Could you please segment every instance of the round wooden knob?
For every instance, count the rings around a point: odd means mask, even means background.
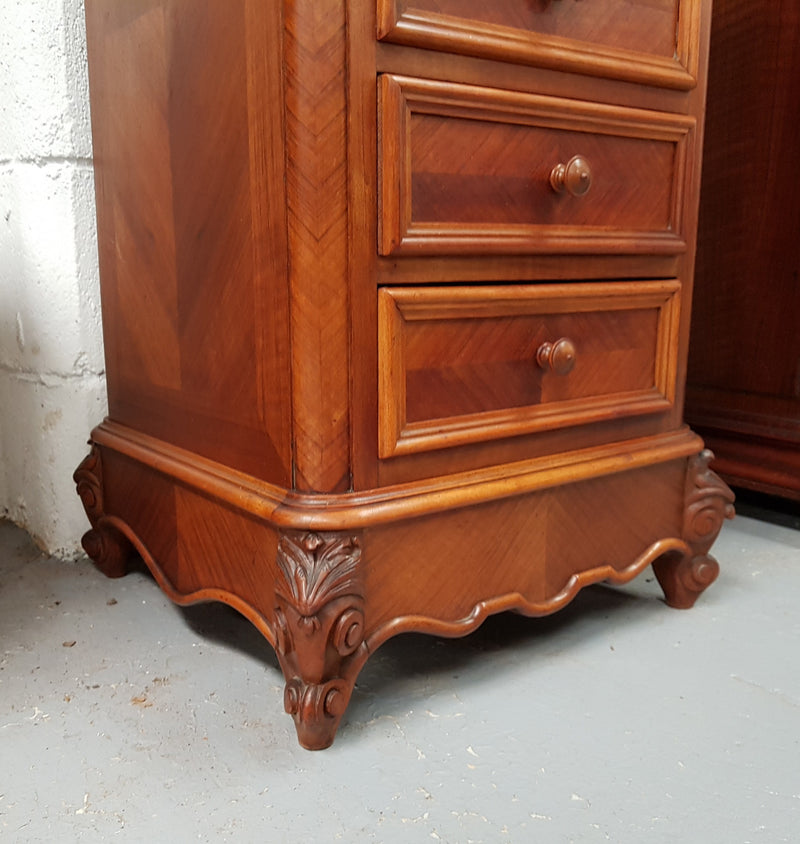
[[[587,160],[579,155],[574,155],[566,164],[560,163],[553,168],[550,174],[550,182],[553,189],[558,193],[567,193],[576,197],[585,195],[591,187],[592,176],[590,166]]]
[[[574,343],[567,338],[562,338],[554,343],[546,342],[539,347],[536,355],[539,366],[545,370],[549,370],[558,375],[566,375],[571,372],[575,365],[577,352]]]

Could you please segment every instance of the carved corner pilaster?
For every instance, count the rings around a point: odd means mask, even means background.
[[[735,496],[728,486],[709,467],[714,454],[707,448],[689,460],[686,478],[682,538],[690,550],[684,555],[662,557],[653,563],[653,569],[664,592],[667,604],[677,608],[691,608],[702,592],[715,581],[719,573],[719,563],[708,553],[720,531],[725,520],[734,518],[735,513],[734,506]]]
[[[90,452],[75,471],[73,477],[78,493],[90,522],[92,529],[84,534],[81,541],[82,547],[99,570],[109,577],[114,578],[124,576],[127,572],[132,548],[128,540],[117,530],[103,523],[104,511],[103,478],[101,452],[93,443]]]
[[[342,716],[349,702],[356,676],[366,658],[364,600],[360,570],[361,548],[357,537],[334,533],[288,532],[280,536],[277,557],[280,574],[276,583],[274,621],[277,654],[286,679],[284,702],[286,711],[294,718],[300,744],[310,750],[327,748],[333,741]]]

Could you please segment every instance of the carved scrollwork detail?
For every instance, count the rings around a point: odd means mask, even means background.
[[[343,657],[349,656],[355,652],[364,640],[364,630],[365,622],[363,610],[358,606],[352,606],[341,614],[336,622],[332,632],[331,640],[338,653]]]
[[[682,555],[668,555],[654,562],[653,569],[664,591],[667,603],[671,606],[679,608],[690,608],[702,592],[715,581],[719,573],[719,565],[715,558],[708,553],[719,533],[725,520],[733,518],[735,496],[725,483],[708,466],[715,455],[707,448],[689,460],[686,478],[682,538],[690,550]]]
[[[364,601],[358,568],[361,558],[361,549],[357,537],[332,533],[283,533],[278,543],[277,562],[281,575],[276,584],[276,606],[273,618],[276,650],[287,680],[284,698],[286,712],[293,716],[301,744],[310,749],[322,749],[331,743],[350,698],[355,677],[366,656]]]
[[[101,452],[96,445],[92,444],[90,452],[74,472],[73,479],[92,528],[82,536],[81,543],[85,552],[101,572],[112,578],[124,576],[128,569],[128,561],[132,552],[132,547],[128,541],[119,531],[103,523],[104,515],[103,474]]]
[[[709,465],[714,456],[710,450],[706,449],[690,460],[687,473],[685,506],[683,528],[683,539],[692,546],[695,554],[706,553],[717,538],[725,519],[733,519],[735,496],[725,483],[710,469]]]
[[[344,714],[349,696],[349,692],[344,681],[338,678],[321,684],[305,684],[297,678],[293,678],[286,685],[284,696],[285,709],[287,713],[306,723],[313,723],[322,721],[329,718],[338,720]]]
[[[100,453],[96,445],[92,444],[90,452],[79,465],[73,475],[73,479],[76,484],[77,491],[92,526],[96,525],[103,513],[102,472]]]

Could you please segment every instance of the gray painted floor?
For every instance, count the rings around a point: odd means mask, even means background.
[[[11,524],[0,524],[0,840],[12,842],[216,842],[652,842],[798,842],[800,826],[800,530],[745,516],[726,526],[715,548],[724,573],[691,612],[668,609],[649,571],[623,589],[591,588],[564,611],[546,620],[499,616],[462,641],[406,636],[390,641],[366,666],[334,748],[314,754],[298,748],[290,719],[282,712],[282,679],[271,650],[246,621],[224,606],[174,607],[143,571],[117,581],[106,580],[85,561],[72,564],[44,557]]]

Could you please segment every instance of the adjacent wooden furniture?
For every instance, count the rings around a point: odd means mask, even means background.
[[[794,170],[800,148],[800,8],[787,0],[714,0],[704,171],[701,195],[696,290],[690,351],[686,415],[713,447],[718,471],[736,485],[800,500],[800,202]]]
[[[671,605],[689,607],[719,571],[708,552],[733,502],[729,489],[710,471],[701,440],[682,424],[710,6],[700,0],[608,0],[604,3],[404,0],[86,0],[110,416],[92,434],[92,451],[75,476],[92,525],[83,546],[106,574],[123,575],[131,547],[141,555],[166,593],[179,602],[223,600],[244,613],[275,647],[287,679],[285,701],[304,747],[322,748],[332,741],[360,668],[382,641],[408,630],[460,637],[503,609],[539,616],[560,609],[584,586],[602,580],[625,583],[652,563]]]

